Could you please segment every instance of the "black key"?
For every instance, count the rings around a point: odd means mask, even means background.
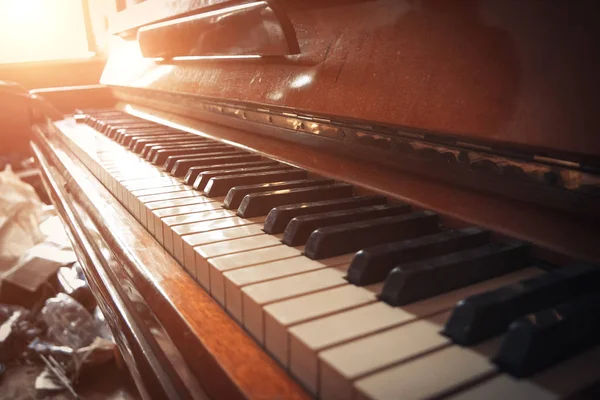
[[[126,130],[117,132],[118,139],[117,137],[116,142],[125,146],[128,146],[131,141],[134,137],[144,136],[147,137],[151,137],[156,136],[160,133],[166,132],[161,129],[156,131],[148,130],[143,131],[139,132]],[[172,131],[173,134],[177,131]]]
[[[105,135],[114,140],[114,138],[123,133],[130,132],[147,132],[166,131],[170,129],[166,127],[162,126],[156,124],[151,126],[145,124],[140,126],[124,127],[112,127],[108,129]]]
[[[248,162],[200,166],[190,168],[185,178],[185,183],[190,182],[189,184],[193,186],[197,191],[201,186],[203,189],[207,182],[204,178],[198,178],[202,173],[220,170],[228,170],[252,168],[259,168],[264,167],[271,168],[282,165],[280,163],[272,160],[264,160],[262,161],[258,161]]]
[[[255,161],[261,161],[261,156],[244,152],[232,152],[230,153],[219,153],[205,154],[206,157],[182,158],[178,158],[169,172],[176,177],[181,177],[185,176],[191,167],[206,165],[213,165],[223,163],[231,163]],[[166,161],[168,165],[170,160]]]
[[[201,157],[201,154],[206,154],[207,152],[214,153],[228,153],[238,150],[230,146],[215,145],[213,144],[203,143],[201,144],[193,145],[190,147],[179,148],[179,147],[168,149],[160,149],[156,151],[152,159],[152,163],[159,166],[163,166],[166,169],[170,169],[175,162],[176,159],[184,158]],[[167,166],[167,161],[170,157],[170,162]],[[153,152],[151,151],[149,155]]]
[[[411,206],[404,204],[391,204],[387,205],[379,205],[364,207],[348,210],[343,210],[320,213],[296,217],[289,223],[285,230],[283,237],[282,242],[290,246],[297,246],[305,244],[312,232],[320,228],[342,224],[398,215],[405,214],[411,211]]]
[[[579,295],[595,291],[600,292],[600,268],[589,265],[578,265],[552,271],[539,276],[483,293],[471,296],[460,302],[456,306],[444,329],[443,333],[457,343],[463,345],[471,345],[491,337],[504,331],[512,321],[526,314],[562,303]]]
[[[227,209],[236,209],[239,207],[246,195],[256,193],[271,192],[279,190],[292,189],[308,187],[330,185],[336,183],[330,179],[307,179],[303,180],[283,182],[269,183],[254,185],[237,186],[231,189],[225,198],[223,207]]]
[[[598,380],[582,388],[564,398],[563,400],[596,400],[600,399],[600,380]]]
[[[264,231],[269,234],[276,234],[283,233],[287,225],[293,218],[305,215],[356,208],[374,205],[385,204],[387,200],[384,196],[362,196],[356,197],[338,199],[306,203],[295,204],[280,206],[276,207],[269,212],[264,225]]]
[[[175,155],[178,151],[181,152],[190,151],[196,148],[204,149],[208,147],[217,148],[224,148],[229,149],[233,147],[216,142],[205,139],[200,139],[186,138],[179,140],[165,143],[154,146],[148,151],[146,158],[149,161],[153,160],[157,155],[159,151],[166,155],[165,160],[168,156]]]
[[[574,300],[523,317],[511,324],[498,353],[492,360],[501,370],[517,377],[527,377],[568,358],[574,356],[590,347],[600,343],[600,292],[581,296]]]
[[[133,137],[131,141],[128,146],[130,149],[136,153],[141,153],[145,145],[149,144],[156,145],[160,145],[165,144],[170,142],[168,141],[186,140],[193,139],[193,135],[183,133],[173,132],[165,132],[155,135],[157,136],[145,136]]]
[[[196,190],[203,191],[206,185],[211,178],[218,176],[224,176],[235,175],[254,172],[263,172],[280,170],[285,169],[290,169],[293,167],[286,166],[274,161],[262,161],[264,162],[249,163],[244,166],[233,167],[216,169],[205,169],[205,167],[201,167],[197,169],[191,167],[186,176],[186,183],[189,176],[191,183]],[[254,164],[261,164],[259,165],[252,165]]]
[[[108,136],[109,131],[116,131],[120,129],[124,129],[128,127],[138,127],[149,128],[154,127],[159,125],[152,122],[136,120],[120,120],[118,121],[110,121],[100,125],[98,129],[100,132]]]
[[[175,138],[171,141],[155,144],[148,143],[144,147],[141,152],[142,157],[149,161],[153,159],[157,151],[162,149],[167,146],[188,144],[192,143],[196,143],[201,146],[209,145],[209,143],[202,140],[188,137],[182,137],[180,138]]]
[[[396,216],[379,218],[316,229],[310,236],[305,247],[305,255],[312,259],[321,259],[354,252],[363,248],[385,243],[412,238],[432,233],[438,231],[438,215],[432,212],[424,211]]]
[[[125,125],[139,123],[143,123],[154,124],[151,122],[142,120],[138,118],[126,116],[127,117],[118,117],[110,119],[99,119],[97,124],[97,128],[100,132],[104,132],[112,126],[119,125]]]
[[[403,264],[393,269],[386,279],[380,298],[392,306],[402,305],[422,299],[427,298],[462,287],[518,270],[531,264],[529,257],[530,245],[519,242],[517,243],[494,243],[476,248],[412,263]]]
[[[266,172],[254,172],[243,174],[218,176],[210,179],[204,189],[204,193],[209,197],[218,197],[226,195],[229,190],[235,186],[251,185],[265,183],[300,180],[307,178],[307,172],[299,169],[286,169],[280,168],[279,170]]]
[[[409,240],[384,244],[360,250],[354,257],[348,270],[347,280],[356,285],[367,285],[384,281],[389,272],[396,266],[404,263],[413,262],[483,245],[489,242],[489,232],[476,228],[467,228],[462,230],[450,230]]]
[[[305,202],[328,200],[338,198],[351,197],[354,193],[354,188],[350,185],[341,183],[337,183],[332,185],[292,189],[280,190],[271,192],[250,194],[245,196],[238,209],[237,214],[242,217],[249,218],[258,216],[267,215],[273,207],[289,204],[295,204]]]
[[[133,130],[143,130],[147,131],[156,130],[162,130],[166,129],[165,127],[154,123],[142,122],[140,123],[122,124],[116,125],[108,125],[105,131],[105,135],[116,140],[122,136],[123,134]]]

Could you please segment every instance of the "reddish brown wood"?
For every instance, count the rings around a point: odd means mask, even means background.
[[[142,298],[132,297],[131,302],[143,302],[160,322],[164,331],[152,330],[149,334],[156,335],[156,340],[162,346],[167,344],[164,335],[176,346],[184,362],[207,395],[212,398],[242,399],[269,399],[274,398],[297,399],[307,398],[305,392],[250,338],[200,286],[196,284],[184,270],[82,165],[60,140],[49,141],[39,137],[55,156],[55,161],[69,183],[69,191],[76,208],[82,209],[94,225],[90,232],[97,230],[122,267],[123,279],[113,281],[130,296],[137,291],[142,294]],[[163,355],[172,363],[176,363],[178,359],[172,360],[167,345]],[[132,307],[128,311],[137,315],[139,307]],[[128,285],[128,279],[135,286],[135,291]],[[182,379],[188,378],[181,369]]]
[[[375,1],[293,1],[281,2],[294,26],[301,50],[301,56],[261,60],[193,61],[161,65],[136,58],[135,47],[111,58],[102,80],[106,84],[147,88],[262,104],[290,107],[310,113],[321,113],[458,134],[474,138],[594,155],[600,154],[599,126],[595,108],[600,98],[597,14],[594,1],[574,2],[511,1],[480,0],[474,1],[432,0],[415,1],[379,0]]]
[[[500,196],[481,193],[441,183],[424,177],[382,168],[376,165],[337,155],[316,148],[202,122],[194,119],[132,105],[122,107],[145,118],[153,118],[159,122],[240,144],[259,152],[317,173],[357,185],[363,188],[443,214],[452,226],[457,220],[491,229],[502,234],[535,243],[542,249],[563,254],[575,259],[583,259],[593,262],[600,262],[600,250],[597,245],[600,240],[600,227],[592,220],[577,217],[555,210],[513,200]]]

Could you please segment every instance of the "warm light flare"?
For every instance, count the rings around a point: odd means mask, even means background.
[[[0,0],[0,63],[25,62],[32,61],[86,57],[91,55],[88,51],[81,1],[77,0]]]

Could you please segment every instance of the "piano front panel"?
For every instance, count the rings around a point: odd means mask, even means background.
[[[192,95],[214,100],[238,101],[256,108],[285,107],[297,112],[447,133],[472,139],[547,150],[551,154],[579,153],[593,159],[600,149],[595,133],[599,129],[594,107],[598,103],[599,77],[597,5],[593,1],[552,3],[536,2],[405,0],[364,1],[282,1],[278,3],[292,23],[300,46],[300,55],[264,58],[164,60],[142,59],[136,42],[117,39],[101,82],[118,88],[119,98],[133,102],[135,90],[142,88],[160,92]],[[146,92],[141,101],[149,105],[161,98],[160,93]],[[189,2],[181,4],[185,11],[196,10],[203,2]],[[150,8],[151,1],[132,7],[131,26],[135,26],[133,10]],[[168,17],[177,13],[163,10]]]
[[[287,194],[316,201],[339,201],[353,195],[367,195],[372,192],[362,187],[346,194],[344,185],[314,174],[282,180],[256,171],[230,178],[213,178],[204,190],[220,179],[231,180],[228,196],[212,197],[191,190],[184,177],[147,160],[117,143],[139,139],[118,128],[132,123],[127,115],[116,113],[116,122],[88,119],[91,127],[69,121],[58,121],[55,140],[40,139],[55,151],[75,154],[121,204],[112,203],[122,222],[133,223],[132,215],[149,231],[143,233],[140,225],[104,234],[117,238],[137,260],[138,285],[149,286],[153,298],[158,291],[170,307],[160,306],[157,315],[195,372],[207,372],[192,354],[195,339],[230,377],[240,392],[251,398],[284,393],[285,398],[303,395],[258,348],[247,340],[251,338],[287,370],[310,394],[326,399],[365,398],[371,399],[467,396],[493,388],[499,393],[511,393],[520,385],[540,394],[540,399],[559,397],[582,388],[600,377],[593,372],[555,388],[534,378],[518,382],[489,361],[513,332],[503,329],[473,346],[461,347],[440,333],[458,301],[511,284],[548,276],[545,262],[561,260],[555,247],[534,237],[533,259],[522,258],[521,245],[502,235],[483,236],[484,241],[460,242],[447,248],[433,246],[415,260],[425,259],[425,264],[403,262],[400,270],[365,286],[356,286],[344,279],[356,258],[355,251],[405,239],[462,232],[469,223],[451,214],[441,217],[419,208],[372,205],[370,213],[394,212],[384,217],[369,213],[359,217],[346,210],[344,218],[318,214],[319,229],[292,246],[280,243],[290,232],[272,234],[262,231],[268,209],[249,219],[244,214],[277,196],[281,204],[294,204]],[[184,150],[166,161],[177,169],[181,163],[195,168],[237,160],[241,156],[232,151],[204,157],[183,146]],[[552,375],[556,369],[570,370],[592,365],[598,351],[589,349],[582,355],[540,373]],[[410,187],[366,167],[367,181],[375,189],[379,178],[399,186],[385,186],[396,197],[409,191]],[[401,287],[413,297],[394,297],[402,269],[417,272],[412,283]],[[299,154],[297,158],[309,157],[292,168],[325,162],[314,153]],[[564,221],[539,214],[553,233]],[[74,178],[68,188],[80,198],[86,198],[85,185],[78,187]],[[202,385],[212,397],[219,386],[198,375]],[[146,238],[144,244],[120,238],[132,234],[147,238],[150,232],[157,242]],[[449,188],[446,196],[437,199],[442,203],[461,195],[458,188]],[[166,311],[176,311],[178,327],[169,328],[170,315]],[[557,351],[568,339],[559,337],[550,351]],[[478,196],[464,198],[470,208],[476,207]],[[584,310],[588,314],[598,307],[586,299]],[[170,259],[165,266],[155,260],[166,242],[160,260]],[[252,143],[253,151],[267,145],[258,140]],[[319,248],[328,235],[339,238]],[[132,191],[154,197],[145,202]],[[571,234],[581,234],[580,225],[573,224]],[[247,335],[231,325],[234,320],[247,331]],[[221,128],[205,126],[207,133],[216,133]],[[580,332],[582,341],[590,340],[587,330]],[[489,201],[479,204],[490,215]],[[589,259],[596,259],[598,250],[592,250]],[[554,304],[547,295],[541,304]],[[115,225],[108,217],[105,230]],[[593,329],[598,329],[598,322],[590,319]],[[529,222],[536,216],[521,214]],[[270,386],[263,383],[268,378],[275,380]],[[229,317],[218,311],[218,306],[227,311]],[[236,200],[237,191],[246,197]],[[352,168],[352,163],[336,165]],[[96,224],[104,221],[98,214]]]

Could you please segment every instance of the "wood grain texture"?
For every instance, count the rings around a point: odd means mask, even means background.
[[[599,55],[597,51],[600,14],[594,1],[562,2],[478,0],[469,1],[447,0],[393,0],[357,1],[280,1],[295,29],[301,51],[299,56],[249,60],[202,60],[183,62],[157,62],[139,58],[134,41],[117,45],[102,78],[104,84],[141,88],[239,101],[260,105],[289,107],[309,113],[323,114],[448,133],[482,140],[592,155],[600,154],[599,126],[595,108],[600,99]]]
[[[269,399],[274,398],[299,399],[308,397],[304,392],[225,312],[182,268],[137,222],[79,162],[60,140],[54,140],[51,145],[54,152],[65,162],[71,178],[70,190],[77,202],[86,212],[123,267],[127,276],[138,291],[143,294],[143,300],[159,321],[185,361],[186,365],[207,395],[212,398],[228,398]],[[121,281],[122,289],[126,294],[131,292],[127,287],[127,281]],[[162,332],[156,331],[156,342],[163,343]],[[129,311],[136,314],[137,306]],[[129,299],[134,303],[141,299]]]
[[[441,212],[447,224],[472,224],[487,228],[502,234],[535,243],[540,249],[562,254],[572,258],[600,262],[600,251],[596,244],[600,238],[600,228],[595,221],[585,218],[579,218],[559,211],[509,199],[502,196],[481,193],[419,176],[380,167],[375,164],[333,154],[325,150],[212,124],[174,114],[133,105],[120,104],[119,107],[142,117],[192,132],[236,144],[313,172],[354,184],[366,190],[383,194],[395,199],[408,202],[420,208]]]

